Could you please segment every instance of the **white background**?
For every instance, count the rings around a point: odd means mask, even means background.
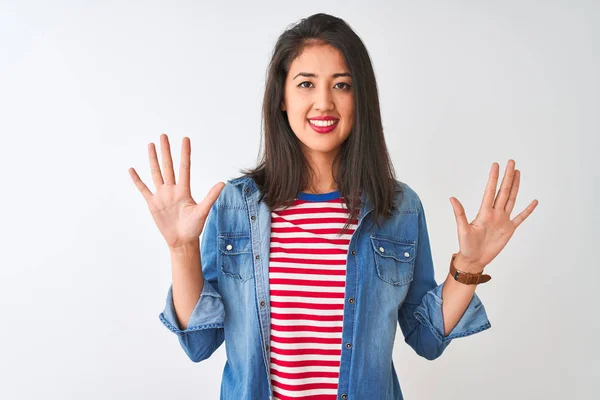
[[[196,365],[187,358],[174,335],[159,322],[171,276],[168,250],[127,170],[133,166],[152,190],[146,147],[165,131],[169,136],[177,169],[182,137],[192,138],[192,194],[200,202],[213,184],[238,176],[238,170],[255,165],[261,140],[260,113],[267,64],[277,37],[289,24],[319,11],[344,18],[365,42],[376,70],[386,139],[399,178],[418,191],[426,211],[438,282],[445,278],[451,254],[459,249],[450,195],[463,202],[470,222],[477,213],[492,162],[500,162],[501,175],[511,157],[523,174],[514,216],[537,198],[538,209],[519,227],[504,251],[485,269],[494,279],[477,289],[493,326],[489,331],[454,341],[437,361],[426,361],[405,344],[399,327],[393,357],[405,399],[593,399],[600,389],[598,272],[599,218],[597,204],[600,169],[595,158],[598,148],[600,5],[594,1],[470,1],[325,2],[243,1],[204,5],[197,2],[1,1],[0,6],[0,290],[0,399],[151,399],[178,398],[217,399],[225,357],[225,344],[209,359]]]

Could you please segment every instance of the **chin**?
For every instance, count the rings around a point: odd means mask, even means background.
[[[305,144],[305,147],[309,150],[313,152],[325,153],[329,153],[337,149],[341,146],[342,143],[336,143],[334,144],[329,144],[325,145],[321,144]]]

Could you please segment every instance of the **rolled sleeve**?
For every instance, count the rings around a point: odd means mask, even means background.
[[[224,324],[225,311],[223,303],[220,295],[209,282],[205,280],[200,297],[194,308],[189,320],[186,330],[181,330],[176,317],[172,294],[172,284],[170,285],[167,296],[165,308],[159,316],[162,323],[171,331],[179,335],[189,332],[198,330],[214,328],[223,328]]]
[[[416,307],[414,314],[415,318],[421,323],[428,327],[440,343],[443,344],[455,338],[468,336],[482,331],[491,327],[483,304],[475,292],[468,306],[460,320],[448,336],[444,336],[444,323],[442,311],[442,291],[444,283],[442,283],[426,293],[420,305]]]

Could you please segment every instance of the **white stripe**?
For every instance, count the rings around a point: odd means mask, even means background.
[[[337,395],[337,390],[333,389],[318,389],[299,391],[291,391],[280,388],[275,388],[278,392],[285,396],[296,397],[316,395]]]
[[[340,356],[338,355],[335,356],[318,354],[291,355],[283,355],[271,352],[271,359],[276,359],[282,361],[286,361],[290,362],[297,361],[340,361]]]
[[[298,302],[314,304],[323,304],[323,298],[317,297],[309,297],[287,296],[271,295],[270,298],[271,302],[276,301],[286,303],[294,302]],[[344,304],[344,296],[339,298],[327,298],[327,304]]]
[[[278,375],[271,374],[271,379],[275,381],[279,382],[283,384],[294,385],[317,384],[323,383],[330,384],[334,384],[338,383],[338,378],[317,377],[311,378],[303,378],[293,379],[287,378],[276,376]]]
[[[273,368],[281,372],[288,373],[294,373],[311,372],[315,371],[330,372],[339,372],[339,367],[323,366],[306,366],[292,367],[277,365],[270,362],[270,368]]]
[[[313,202],[309,201],[302,204],[296,204],[288,206],[287,208],[283,206],[273,210],[274,212],[278,211],[287,210],[303,209],[312,208],[336,208],[345,210],[349,211],[345,204],[343,200],[335,199],[340,201],[332,202],[319,201]]]
[[[269,272],[269,279],[294,279],[311,280],[323,282],[344,282],[346,278],[345,275],[336,275],[316,274],[286,273],[288,272],[279,273]]]
[[[307,243],[289,242],[291,243],[275,242],[271,241],[270,248],[276,247],[288,249],[329,249],[348,250],[349,244],[318,243]]]
[[[272,252],[270,254],[270,258],[290,258],[302,260],[324,260],[347,261],[347,254],[321,254],[299,253]]]
[[[337,287],[329,286],[331,287],[323,286],[309,286],[301,285],[279,284],[271,284],[270,290],[276,290],[301,291],[310,292],[333,293],[345,293],[345,287]],[[324,300],[328,300],[330,298],[323,298]]]
[[[303,229],[335,229],[339,230],[343,228],[344,224],[339,222],[323,222],[303,223],[293,224],[289,222],[284,222],[272,221],[271,226],[273,228],[284,228],[297,227]]]
[[[343,310],[317,310],[309,308],[297,307],[283,307],[271,306],[271,312],[276,313],[284,314],[299,313],[305,313],[315,315],[343,315]]]
[[[332,218],[348,218],[349,214],[342,212],[315,212],[313,213],[303,213],[295,214],[281,215],[273,213],[271,218],[282,218],[286,220],[293,221],[301,219],[309,219]]]
[[[342,336],[342,332],[319,332],[297,331],[279,331],[274,329],[270,329],[270,334],[276,336],[286,338],[309,337],[329,338],[336,339],[340,339]]]
[[[271,237],[280,238],[292,239],[297,238],[314,238],[316,233],[309,232],[305,232],[299,231],[301,232],[271,232]],[[344,231],[341,235],[337,232],[328,234],[323,233],[319,233],[318,237],[325,239],[339,239],[350,240],[352,236],[353,232],[348,234],[348,231]]]
[[[343,321],[320,321],[308,319],[295,319],[291,320],[289,319],[285,319],[271,318],[271,323],[279,325],[288,326],[301,325],[305,325],[323,327],[343,327]]]
[[[340,222],[330,222],[326,221],[306,223],[294,223],[288,222],[272,221],[271,226],[273,228],[287,228],[296,227],[302,229],[310,230],[325,229],[335,229],[338,231],[344,227],[344,223]],[[352,232],[356,230],[356,225],[350,224],[346,232]]]
[[[315,349],[315,348],[327,350],[342,350],[342,344],[316,343],[315,342],[309,343],[280,343],[270,339],[270,344],[271,348],[275,348],[283,350],[290,350],[311,349]]]
[[[273,261],[270,259],[269,261],[271,266],[275,267],[294,268],[303,269],[301,268],[310,269],[318,269],[338,271],[346,271],[346,265],[344,264],[334,265],[314,263],[307,264],[284,261],[286,262]]]

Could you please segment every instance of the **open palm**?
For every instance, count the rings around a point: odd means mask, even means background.
[[[456,219],[460,250],[457,256],[460,261],[461,269],[466,272],[479,273],[495,258],[506,245],[519,225],[530,215],[538,204],[538,200],[533,200],[524,210],[511,220],[510,215],[514,207],[520,184],[520,171],[515,169],[515,161],[509,159],[500,188],[496,197],[496,191],[499,174],[499,167],[498,163],[493,163],[479,212],[472,222],[468,223],[463,206],[455,197],[450,198]]]
[[[152,193],[140,178],[134,168],[129,168],[129,174],[146,201],[152,217],[171,250],[182,246],[197,243],[211,207],[218,197],[225,184],[220,182],[213,186],[203,201],[199,203],[195,202],[191,195],[190,182],[190,161],[191,147],[189,138],[184,137],[182,141],[179,175],[179,183],[175,182],[174,171],[169,142],[167,135],[163,133],[160,137],[161,148],[162,172],[159,165],[154,143],[148,144],[148,152],[152,179],[156,188],[156,194]]]

